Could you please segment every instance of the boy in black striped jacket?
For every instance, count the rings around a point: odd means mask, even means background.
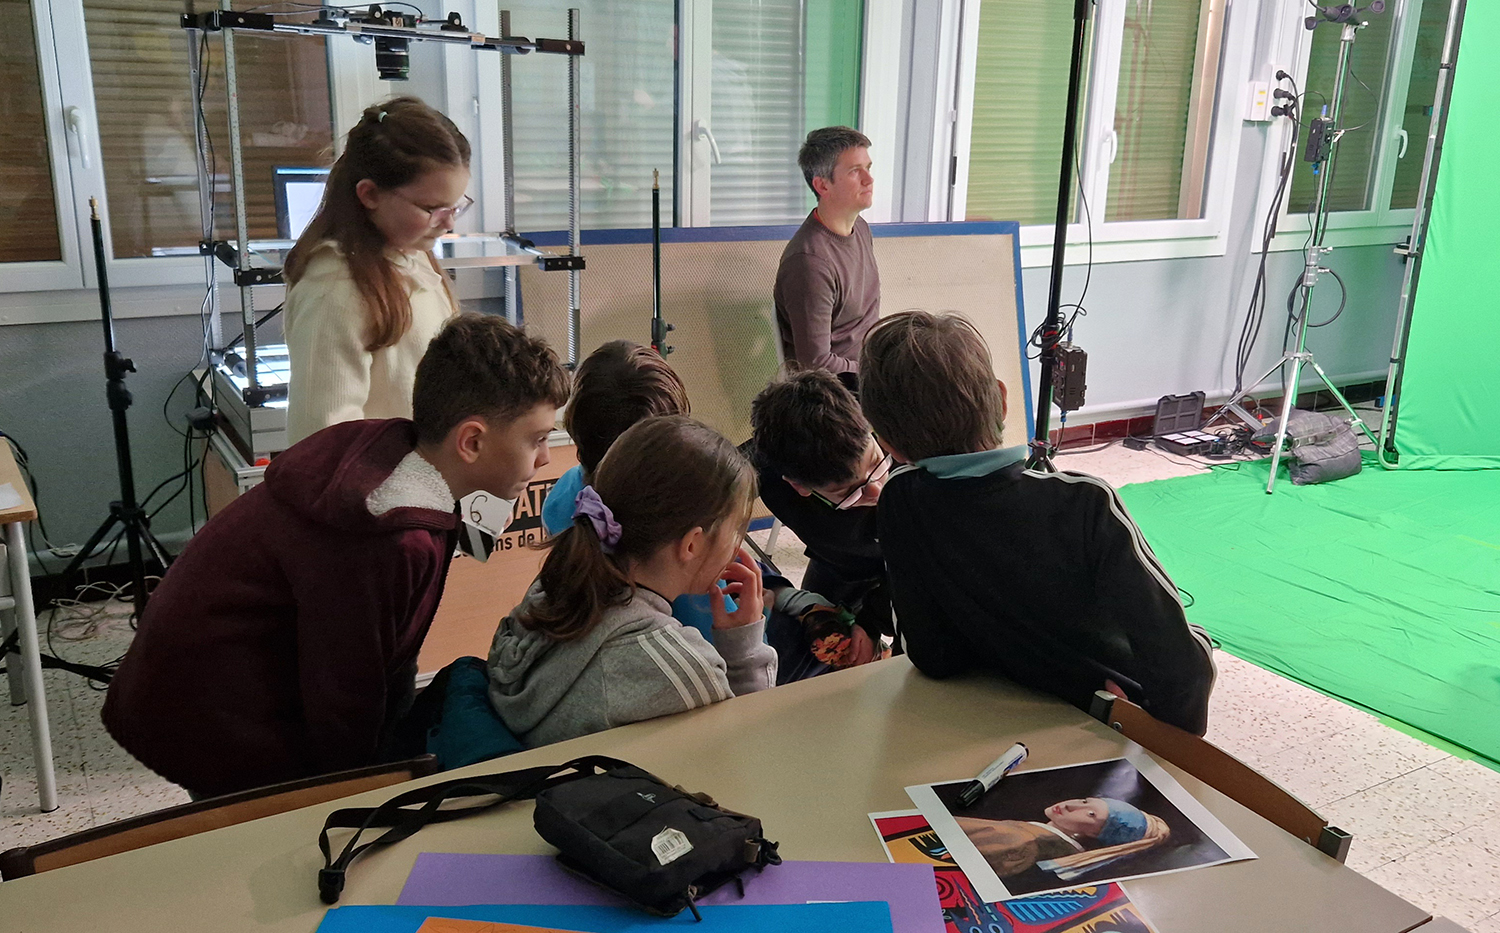
[[[888,317],[869,334],[861,356],[861,406],[883,445],[906,466],[892,472],[879,501],[878,531],[888,570],[897,630],[914,665],[930,676],[942,678],[974,669],[994,672],[1087,709],[1095,690],[1108,689],[1137,703],[1157,718],[1200,735],[1206,731],[1209,696],[1216,676],[1206,633],[1186,620],[1177,592],[1114,490],[1102,480],[1079,473],[1042,473],[1025,471],[1026,446],[1000,447],[1006,397],[982,338],[969,322],[956,315],[912,311]]]

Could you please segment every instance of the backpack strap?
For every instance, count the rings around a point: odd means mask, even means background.
[[[449,780],[408,790],[373,808],[346,808],[333,811],[327,817],[319,837],[319,846],[326,864],[318,873],[319,896],[325,904],[336,904],[344,887],[347,869],[365,850],[405,840],[429,823],[452,821],[511,801],[531,799],[542,790],[589,776],[632,765],[608,756],[584,756],[558,766],[546,766]],[[331,829],[352,829],[356,830],[336,859],[332,856],[328,835]],[[467,806],[439,809],[447,801],[478,797],[493,798]],[[387,827],[386,833],[359,845],[360,835],[374,827]]]

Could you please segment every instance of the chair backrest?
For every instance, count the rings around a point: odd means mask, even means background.
[[[0,854],[0,878],[7,880],[75,864],[333,800],[434,774],[438,771],[435,755],[424,755],[414,759],[333,773],[202,800],[89,829],[34,845],[14,848]]]
[[[1283,829],[1341,862],[1346,859],[1352,835],[1331,825],[1314,811],[1278,785],[1199,736],[1158,720],[1130,701],[1101,690],[1096,693],[1090,712],[1096,718],[1149,751],[1193,775]]]

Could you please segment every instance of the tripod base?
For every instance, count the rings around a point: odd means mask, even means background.
[[[1295,404],[1303,366],[1310,366],[1329,392],[1352,419],[1351,423],[1378,447],[1378,439],[1315,359],[1312,353],[1305,351],[1288,353],[1244,392],[1248,395],[1288,363],[1292,363],[1292,373],[1282,400],[1282,408],[1277,420],[1277,431],[1272,450],[1270,475],[1266,490],[1267,494],[1273,494],[1278,470],[1286,439],[1290,413]],[[1264,426],[1263,422],[1240,404],[1241,394],[1219,408],[1205,423],[1205,427],[1227,414],[1233,415],[1251,428],[1258,429]]]
[[[1378,445],[1378,440],[1327,374],[1315,360],[1312,353],[1305,351],[1289,354],[1282,362],[1291,361],[1293,366],[1289,387],[1283,398],[1283,404],[1272,452],[1271,469],[1266,491],[1268,495],[1273,493],[1287,432],[1289,416],[1294,405],[1302,368],[1305,364],[1311,366],[1326,388],[1350,416],[1353,424],[1374,444]]]
[[[83,546],[61,574],[65,582],[82,568],[83,561],[94,554],[99,545],[118,523],[127,539],[127,549],[131,559],[133,615],[138,619],[144,613],[148,598],[145,586],[145,570],[141,555],[141,545],[145,544],[157,564],[163,572],[170,566],[171,556],[165,547],[149,529],[149,518],[139,508],[129,509],[120,501],[110,502],[110,514]]]

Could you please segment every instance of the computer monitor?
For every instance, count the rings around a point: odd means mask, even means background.
[[[278,233],[280,239],[296,240],[316,213],[321,203],[329,172],[327,168],[278,167],[273,168],[273,175]]]

